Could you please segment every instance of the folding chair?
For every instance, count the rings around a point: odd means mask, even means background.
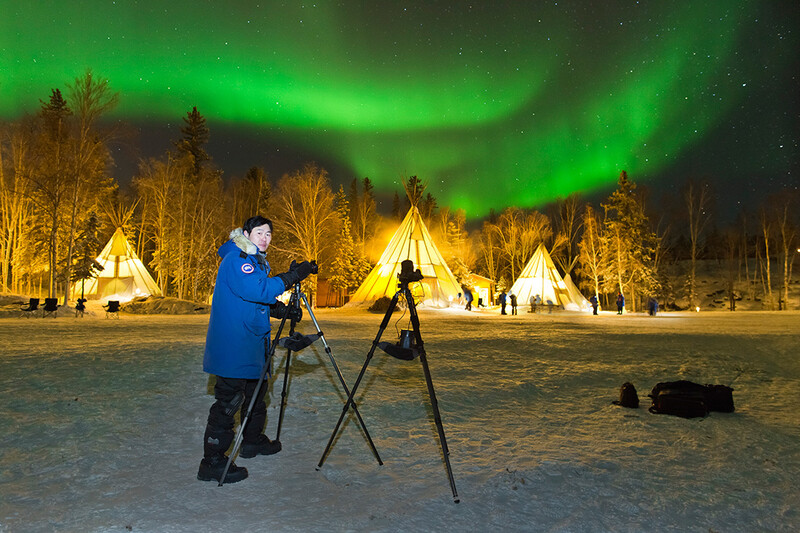
[[[57,298],[46,298],[45,303],[42,314],[43,318],[47,316],[52,314],[55,319],[57,316],[58,306],[58,302]]]
[[[35,315],[34,314],[39,308],[39,304],[40,298],[30,298],[29,302],[28,307],[20,307],[21,312],[20,317],[24,317],[28,318]]]
[[[110,300],[106,306],[103,306],[106,311],[106,318],[110,318],[113,317],[119,319],[119,315],[120,301],[112,301]]]

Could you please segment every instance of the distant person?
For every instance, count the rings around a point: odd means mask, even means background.
[[[286,307],[275,298],[309,275],[314,267],[307,261],[293,266],[289,271],[273,277],[269,276],[270,268],[265,255],[272,238],[272,221],[260,216],[250,218],[230,235],[230,239],[219,248],[218,253],[222,259],[218,269],[213,296],[203,362],[204,371],[217,377],[214,389],[215,403],[211,406],[204,435],[204,455],[196,477],[203,481],[220,481],[227,462],[226,452],[234,440],[235,415],[240,412],[244,418],[265,365],[270,339],[270,316],[281,317],[286,316]],[[271,441],[264,433],[267,415],[264,397],[267,387],[262,386],[244,430],[240,457],[246,458],[277,453],[281,448],[280,442]],[[232,483],[245,479],[248,474],[246,469],[232,463],[223,482]],[[302,312],[298,308],[288,318],[299,321]]]
[[[625,303],[625,299],[622,293],[620,292],[619,291],[616,301],[617,309],[618,311],[617,314],[622,316]]]
[[[535,298],[532,294],[529,299],[530,308],[530,312],[533,313],[535,313]]]
[[[513,292],[509,294],[509,298],[511,306],[511,314],[513,315],[517,315],[517,297]]]
[[[499,296],[499,302],[501,306],[501,315],[506,315],[507,296],[505,291],[503,290]]]
[[[469,288],[465,288],[464,291],[464,298],[466,302],[465,309],[466,310],[471,310],[472,308],[473,295]]]
[[[650,316],[656,316],[658,311],[658,302],[656,298],[652,297],[648,302],[648,311]]]
[[[591,304],[593,311],[593,315],[598,315],[598,308],[599,304],[598,299],[596,295],[592,295],[589,300]]]

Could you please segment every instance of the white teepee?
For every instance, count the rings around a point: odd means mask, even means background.
[[[83,289],[84,297],[92,299],[127,301],[139,296],[156,295],[161,295],[160,289],[131,246],[121,229],[119,227],[96,259],[103,269],[96,277],[86,280]],[[73,287],[73,298],[78,299],[81,294],[81,282],[77,282]]]
[[[418,304],[431,307],[448,308],[457,298],[462,289],[435,245],[426,227],[416,206],[412,206],[398,229],[393,236],[376,265],[348,302],[347,306],[369,306],[376,300],[384,296],[393,297],[398,289],[398,274],[401,268],[401,261],[409,259],[414,262],[414,269],[419,269],[424,277],[420,282],[412,282],[409,286]]]
[[[543,304],[550,303],[561,306],[566,310],[577,311],[584,311],[592,309],[589,303],[583,296],[568,276],[569,284],[562,279],[544,245],[540,244],[509,292],[515,294],[520,305],[528,304],[538,295]]]

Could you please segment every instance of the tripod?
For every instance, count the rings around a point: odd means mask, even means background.
[[[275,440],[280,443],[280,433],[285,411],[289,371],[292,351],[297,352],[310,345],[318,339],[321,339],[337,376],[346,394],[350,392],[336,361],[305,295],[301,290],[299,281],[293,287],[289,303],[286,307],[275,337],[276,341],[272,342],[266,355],[266,361],[245,415],[242,419],[234,441],[233,447],[218,485],[222,486],[228,471],[241,446],[245,427],[249,419],[271,365],[275,350],[278,345],[287,349],[278,425]],[[288,318],[293,308],[299,310],[301,300],[305,306],[306,310],[316,329],[316,334],[309,336],[304,336],[295,331],[297,320]],[[359,411],[353,409],[372,450],[379,464],[383,464]],[[290,324],[288,337],[281,338],[281,334],[288,319]]]
[[[454,502],[459,503],[458,497],[449,459],[449,450],[447,444],[436,397],[429,369],[426,355],[420,331],[420,325],[413,296],[408,286],[408,281],[401,272],[399,287],[391,301],[358,377],[350,393],[340,416],[318,464],[318,468],[321,468],[331,448],[335,437],[348,410],[351,406],[357,414],[354,397],[375,351],[379,347],[393,357],[404,360],[412,360],[418,356],[422,365],[441,446]],[[410,332],[404,331],[400,343],[394,344],[379,341],[390,320],[402,294],[408,305],[413,331],[413,340],[410,336]],[[423,278],[418,269],[416,280]],[[413,269],[413,264],[403,266],[404,272],[409,266]]]

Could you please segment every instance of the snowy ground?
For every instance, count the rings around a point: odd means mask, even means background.
[[[316,469],[345,398],[323,347],[308,348],[292,361],[287,409],[281,436],[284,450],[275,456],[236,460],[251,472],[247,481],[222,487],[196,480],[205,420],[212,398],[200,364],[208,316],[138,316],[38,319],[0,318],[0,532],[425,531],[800,531],[800,415],[800,312],[773,312],[579,316],[563,313],[501,317],[495,313],[421,312],[422,328],[461,503],[453,502],[419,361],[403,362],[377,352],[358,393],[361,414],[385,464],[379,467],[354,419],[348,419],[322,469]],[[733,385],[736,413],[691,420],[647,413],[647,393],[656,382],[678,379]],[[382,316],[349,310],[317,310],[316,315],[348,384],[354,383]],[[634,382],[644,405],[635,411],[612,405],[622,382]],[[270,391],[268,435],[275,437],[283,367]],[[398,311],[384,338],[394,341]],[[300,330],[311,332],[314,325],[305,317]]]

